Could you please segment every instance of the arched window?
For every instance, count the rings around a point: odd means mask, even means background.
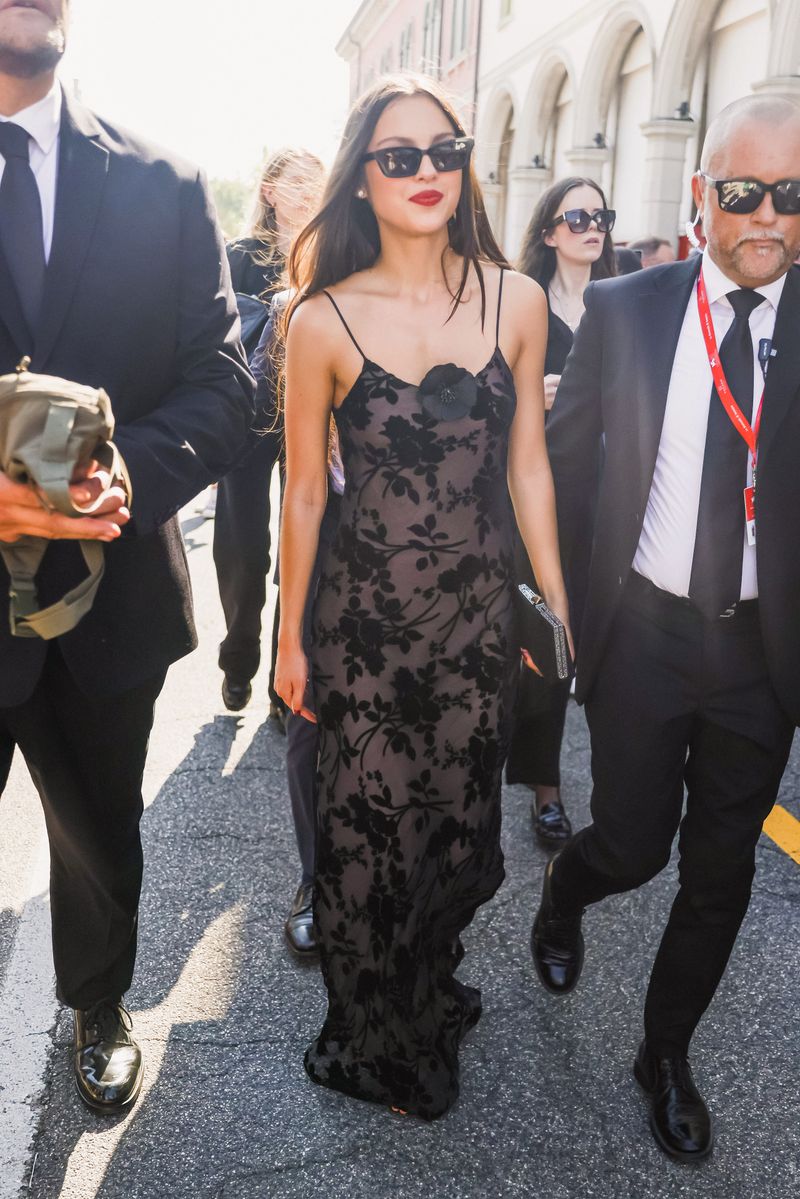
[[[681,222],[691,219],[694,211],[691,195],[691,176],[699,166],[702,145],[708,125],[723,108],[737,98],[751,93],[753,84],[765,78],[768,71],[769,47],[769,15],[766,0],[722,0],[715,15],[705,50],[698,62],[689,103],[690,112],[696,122],[697,132],[688,143],[685,163]]]
[[[557,94],[550,126],[548,132],[545,147],[545,163],[552,166],[553,178],[555,180],[571,173],[571,167],[566,158],[567,151],[572,147],[573,107],[573,96],[571,82],[565,69]]]
[[[766,76],[769,50],[769,18],[765,0],[723,0],[715,17],[708,46],[707,119],[711,119],[724,107],[735,99],[751,92],[753,84]]]
[[[611,179],[607,180],[612,202],[618,213],[614,240],[627,241],[646,235],[648,231],[640,228],[646,145],[639,126],[649,118],[652,98],[652,68],[649,48],[645,32],[640,28],[633,35],[621,64],[618,82],[609,112],[607,137],[612,147]]]

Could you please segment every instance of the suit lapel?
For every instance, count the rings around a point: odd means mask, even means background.
[[[46,276],[42,312],[35,342],[35,368],[42,371],[52,350],[71,303],[92,238],[102,200],[108,168],[108,151],[96,141],[102,130],[90,113],[71,102],[65,94],[62,112],[53,240]]]
[[[768,369],[760,439],[763,449],[774,437],[800,391],[800,338],[797,333],[800,322],[800,270],[792,266],[788,273],[777,311],[773,341],[773,345],[777,352]]]
[[[638,359],[638,382],[639,452],[642,513],[649,494],[657,457],[675,355],[688,303],[701,267],[701,258],[699,254],[666,270],[657,277],[652,291],[636,295],[636,328]]]

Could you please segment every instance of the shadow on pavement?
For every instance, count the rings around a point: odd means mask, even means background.
[[[766,861],[769,892],[758,896],[727,979],[697,1040],[696,1073],[718,1118],[718,1153],[703,1169],[680,1167],[661,1156],[647,1130],[647,1109],[630,1076],[649,968],[675,887],[674,865],[652,886],[602,905],[587,918],[587,962],[583,982],[572,996],[555,1001],[536,986],[526,945],[546,859],[532,844],[528,791],[507,787],[504,798],[507,881],[494,901],[482,909],[467,936],[463,979],[483,987],[484,1017],[463,1048],[461,1100],[443,1120],[429,1125],[313,1087],[302,1072],[302,1053],[325,1013],[319,973],[296,967],[283,944],[282,925],[296,883],[297,859],[284,783],[282,738],[264,723],[241,754],[242,724],[235,716],[217,716],[200,730],[191,751],[165,783],[143,819],[146,871],[137,980],[129,999],[147,1058],[147,1090],[126,1120],[105,1122],[83,1109],[71,1088],[68,1021],[61,1019],[32,1195],[44,1199],[298,1199],[330,1195],[350,1199],[625,1199],[751,1199],[786,1199],[797,1165],[788,1141],[799,1122],[791,982],[797,949],[796,925],[781,893],[787,862]],[[563,790],[577,828],[588,820],[588,757],[583,716],[570,705]]]

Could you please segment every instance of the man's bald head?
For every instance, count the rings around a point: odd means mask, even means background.
[[[745,125],[763,125],[782,132],[785,137],[795,140],[800,153],[800,104],[786,97],[765,95],[759,96],[754,95],[738,99],[722,110],[710,124],[704,141],[701,158],[701,170],[713,177],[727,177],[724,165],[729,147]]]
[[[780,96],[748,96],[726,107],[711,123],[703,147],[700,170],[692,182],[693,196],[703,223],[709,254],[727,276],[741,287],[759,288],[786,273],[800,249],[800,214],[776,213],[771,193],[767,191],[757,209],[750,213],[735,213],[721,209],[714,181],[757,181],[766,185],[800,178],[800,104]]]

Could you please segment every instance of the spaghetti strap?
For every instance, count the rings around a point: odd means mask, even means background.
[[[501,306],[505,269],[501,267],[498,292],[497,307],[496,332],[496,339],[495,352],[499,347],[500,320],[501,310]]]
[[[348,335],[361,356],[366,362],[366,356],[358,343],[346,321],[339,307],[333,297],[328,291],[323,289],[322,293],[327,297],[333,306],[338,316]]]

